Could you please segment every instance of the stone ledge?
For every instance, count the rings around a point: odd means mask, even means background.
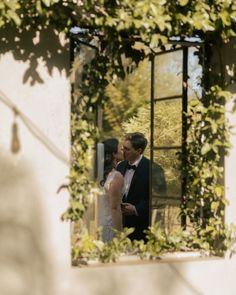
[[[89,267],[105,267],[125,265],[151,264],[160,263],[178,263],[190,261],[194,261],[213,260],[223,259],[222,257],[214,256],[210,256],[208,252],[194,251],[177,251],[175,252],[169,252],[161,254],[154,259],[141,259],[139,256],[135,255],[122,255],[118,258],[116,262],[110,262],[104,263],[100,261],[97,259],[87,261],[79,260],[78,260],[77,264],[74,264],[73,267],[80,267],[84,268]]]

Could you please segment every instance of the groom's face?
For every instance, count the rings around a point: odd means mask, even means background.
[[[124,159],[131,163],[135,162],[139,157],[141,153],[141,149],[139,149],[135,150],[132,145],[132,143],[128,140],[127,139],[124,143],[123,147]]]

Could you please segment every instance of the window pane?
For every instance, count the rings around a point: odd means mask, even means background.
[[[199,63],[199,59],[197,54],[198,50],[198,49],[194,47],[190,47],[192,48],[189,48],[188,61],[188,77],[189,75],[188,84],[188,100],[203,96],[202,95],[201,81],[202,77],[202,67]]]
[[[180,146],[182,138],[182,99],[173,99],[175,100],[161,101],[155,103],[154,112],[154,147],[167,146]]]
[[[152,194],[153,206],[157,200],[159,195],[163,196],[167,196],[177,198],[181,198],[181,170],[179,157],[177,154],[181,149],[174,149],[172,150],[162,150],[154,151],[154,162],[152,168],[152,175],[153,173],[152,184],[153,188],[152,190]],[[163,175],[164,175],[166,186],[166,191],[163,190]]]
[[[154,151],[154,160],[152,172],[152,224],[159,222],[162,227],[166,230],[170,231],[176,227],[180,227],[181,223],[179,215],[180,211],[181,197],[181,163],[178,154],[182,149],[172,149],[170,150],[158,150]]]
[[[167,199],[166,201],[161,202],[157,208],[153,208],[152,211],[152,225],[157,222],[160,223],[161,227],[167,231],[168,232],[172,231],[173,229],[180,228],[181,226],[181,222],[179,214],[180,214],[180,203],[178,202],[174,203],[173,201],[169,203]]]
[[[182,60],[183,54],[182,49],[174,52],[162,54],[155,57],[155,94],[154,93],[155,98],[177,95],[181,95],[182,91]]]

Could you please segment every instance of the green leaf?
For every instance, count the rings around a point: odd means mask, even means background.
[[[37,11],[41,14],[42,12],[42,8],[41,1],[37,1],[36,3],[36,7]]]
[[[227,101],[232,97],[232,93],[228,91],[222,91],[224,90],[218,92],[218,94],[219,96],[223,96],[226,100]]]
[[[48,8],[51,4],[51,0],[41,0]]]
[[[11,10],[8,10],[7,12],[7,16],[13,20],[17,26],[19,26],[21,22],[21,20],[17,14],[15,14],[17,13]]]
[[[221,197],[223,194],[223,190],[221,186],[217,186],[216,188],[215,186],[215,192],[217,196],[217,197]]]
[[[178,0],[179,4],[182,6],[184,6],[188,4],[189,0]]]
[[[191,101],[190,99],[189,105],[193,107],[195,107],[200,104],[200,101],[197,99],[192,99]]]
[[[225,26],[230,26],[231,24],[230,16],[229,12],[225,11],[224,11],[219,14],[222,21]]]
[[[213,211],[217,210],[219,206],[219,202],[213,202],[212,201],[211,206],[212,211]]]
[[[206,143],[202,146],[201,150],[201,154],[204,155],[208,153],[211,149],[211,145],[209,143]]]

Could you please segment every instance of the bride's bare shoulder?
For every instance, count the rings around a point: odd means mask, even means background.
[[[120,178],[124,178],[124,177],[121,173],[121,172],[116,170],[116,176]]]
[[[114,180],[115,179],[118,181],[123,181],[124,179],[123,175],[118,171],[116,171],[114,176]]]

